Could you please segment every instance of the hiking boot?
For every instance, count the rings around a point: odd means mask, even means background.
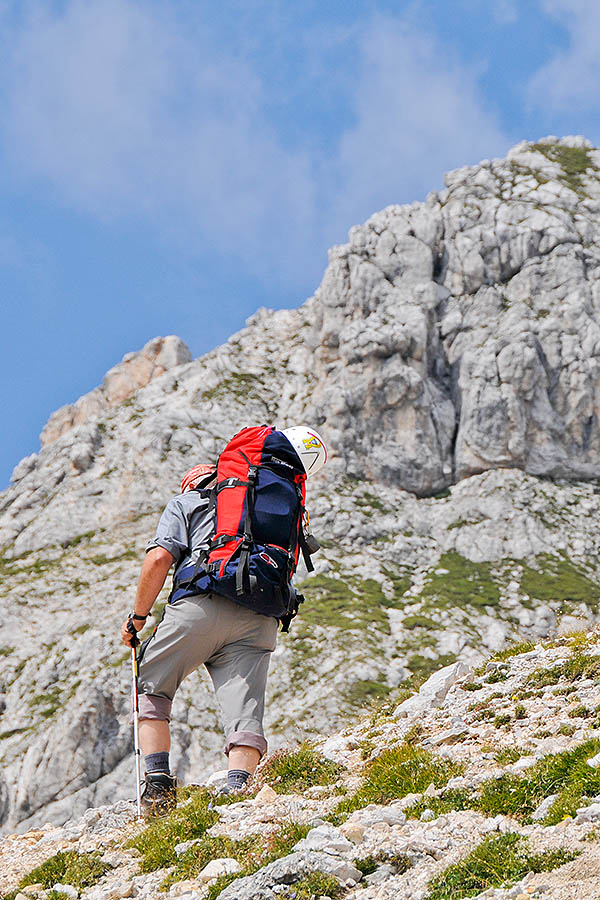
[[[158,772],[145,774],[145,784],[141,799],[141,805],[143,810],[146,815],[165,815],[168,811],[176,806],[176,797],[177,779],[166,773]]]

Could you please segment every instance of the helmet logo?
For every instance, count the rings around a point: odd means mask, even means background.
[[[303,439],[303,444],[306,450],[313,448],[319,449],[322,445],[320,440],[314,436]]]

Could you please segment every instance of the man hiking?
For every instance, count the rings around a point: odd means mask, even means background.
[[[121,628],[121,639],[129,648],[137,644],[135,633],[143,628],[170,569],[174,564],[173,587],[161,620],[150,638],[141,645],[138,660],[139,741],[146,768],[142,804],[146,810],[161,812],[175,803],[176,781],[170,770],[170,720],[173,697],[184,678],[204,664],[213,682],[224,725],[228,763],[228,790],[239,790],[245,785],[268,748],[263,731],[264,699],[270,656],[275,648],[279,620],[285,631],[297,609],[296,593],[290,582],[301,551],[310,570],[311,535],[307,535],[303,488],[307,476],[319,470],[327,461],[327,447],[314,429],[298,425],[282,431],[266,426],[243,429],[227,445],[216,465],[197,465],[183,476],[180,494],[167,503],[153,539],[148,543],[133,609]]]

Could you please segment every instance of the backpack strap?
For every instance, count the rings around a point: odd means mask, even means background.
[[[305,597],[299,593],[292,586],[292,590],[294,593],[294,599],[290,606],[289,612],[280,618],[282,633],[288,633],[291,622],[296,616],[298,613],[300,604],[305,601]]]
[[[236,594],[239,596],[247,592],[250,593],[249,566],[249,555],[253,539],[251,527],[252,517],[254,508],[255,490],[255,484],[258,474],[258,466],[249,464],[248,473],[248,489],[246,495],[246,514],[243,537],[240,547],[238,564],[236,574]],[[244,453],[240,451],[246,460],[248,461]]]
[[[302,524],[300,524],[298,538],[303,558],[306,568],[309,573],[314,571],[314,566],[312,562],[310,553],[311,553],[309,545],[306,538]]]
[[[304,505],[304,496],[302,487],[297,482],[296,489],[299,501],[299,508],[297,530],[297,545],[302,553],[303,559],[308,573],[314,571],[314,566],[310,557],[311,551],[304,532],[304,525],[305,513],[308,521],[308,514]]]
[[[199,574],[200,570],[204,568],[211,548],[210,544],[208,548],[200,550],[197,560],[190,578],[183,582],[179,582],[173,579],[173,586],[168,599],[169,603],[176,589],[187,588],[193,583]],[[209,493],[209,503],[205,510],[206,513],[210,513],[214,508],[216,504],[216,500],[217,488],[212,488]],[[203,489],[197,487],[195,490],[199,491]],[[191,546],[188,552],[192,552]]]

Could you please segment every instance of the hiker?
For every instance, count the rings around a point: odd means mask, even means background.
[[[169,501],[161,517],[154,538],[147,545],[134,607],[121,629],[121,639],[129,648],[136,645],[135,633],[143,628],[170,569],[175,564],[172,590],[162,618],[151,637],[142,644],[138,657],[139,742],[144,755],[145,777],[142,804],[147,810],[163,811],[175,803],[176,785],[169,763],[171,706],[176,691],[185,677],[204,664],[212,680],[221,710],[226,739],[225,750],[228,760],[227,790],[242,790],[268,748],[263,729],[264,698],[270,657],[276,645],[278,622],[286,631],[301,599],[290,582],[300,551],[311,571],[310,555],[319,546],[307,528],[304,506],[304,480],[325,465],[328,450],[315,430],[298,425],[282,431],[266,426],[244,429],[229,442],[216,465],[197,465],[183,476],[180,494]],[[285,536],[273,541],[272,529],[287,529]]]

